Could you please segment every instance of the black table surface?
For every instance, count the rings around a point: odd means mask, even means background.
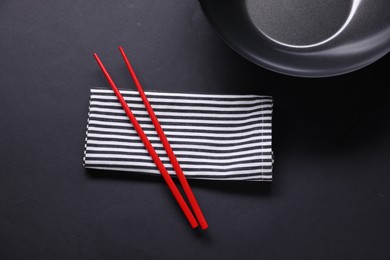
[[[390,259],[390,115],[389,72],[390,60],[388,55],[364,69],[342,76],[319,79],[296,78],[270,72],[247,61],[223,43],[209,26],[196,0],[78,1],[39,1],[14,0],[0,2],[0,259],[273,259]],[[273,146],[275,156],[274,181],[270,183],[203,181],[189,181],[211,227],[205,232],[191,229],[161,178],[129,173],[86,171],[82,164],[89,95],[89,89],[96,87],[109,87],[92,56],[93,51],[98,53],[121,88],[135,89],[117,49],[118,44],[125,48],[145,89],[172,92],[273,95],[274,99]]]

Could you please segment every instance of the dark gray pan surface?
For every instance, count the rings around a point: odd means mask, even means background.
[[[248,0],[200,0],[201,6],[211,25],[227,44],[239,53],[256,64],[277,72],[291,75],[307,77],[322,77],[343,74],[363,67],[373,62],[386,54],[390,49],[390,2],[386,0],[343,0]]]

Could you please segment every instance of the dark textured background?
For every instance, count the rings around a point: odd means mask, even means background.
[[[361,70],[344,76],[324,79],[300,79],[269,72],[248,62],[226,46],[211,29],[195,0],[145,1],[100,1],[15,0],[0,2],[0,259],[126,259],[149,258],[172,259],[213,259],[217,258],[264,259],[390,259],[390,115],[389,72],[390,60],[388,56]],[[98,52],[120,87],[135,89],[116,48],[122,44],[133,63],[145,89],[150,90],[208,93],[265,94],[274,95],[274,143],[275,157],[274,180],[273,184],[191,181],[194,191],[209,222],[210,228],[206,233],[191,230],[161,178],[125,173],[86,172],[82,165],[89,93],[90,87],[109,87],[92,57],[93,52]]]

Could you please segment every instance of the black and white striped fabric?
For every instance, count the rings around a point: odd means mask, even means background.
[[[272,110],[273,102],[271,97],[254,95],[215,95],[145,92],[181,166],[187,178],[222,180],[236,180],[271,181],[273,160],[272,149]],[[117,99],[112,90],[100,89],[92,89],[91,92],[88,123],[86,137],[84,164],[86,168],[126,171],[153,174],[160,174]],[[175,175],[168,158],[137,91],[128,91],[122,90],[121,92],[170,174]]]

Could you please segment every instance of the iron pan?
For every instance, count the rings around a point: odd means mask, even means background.
[[[390,50],[390,0],[384,0],[258,0],[199,0],[202,9],[212,27],[216,32],[230,47],[249,60],[265,68],[284,74],[303,77],[324,77],[344,74],[361,68],[370,64],[387,54]]]

